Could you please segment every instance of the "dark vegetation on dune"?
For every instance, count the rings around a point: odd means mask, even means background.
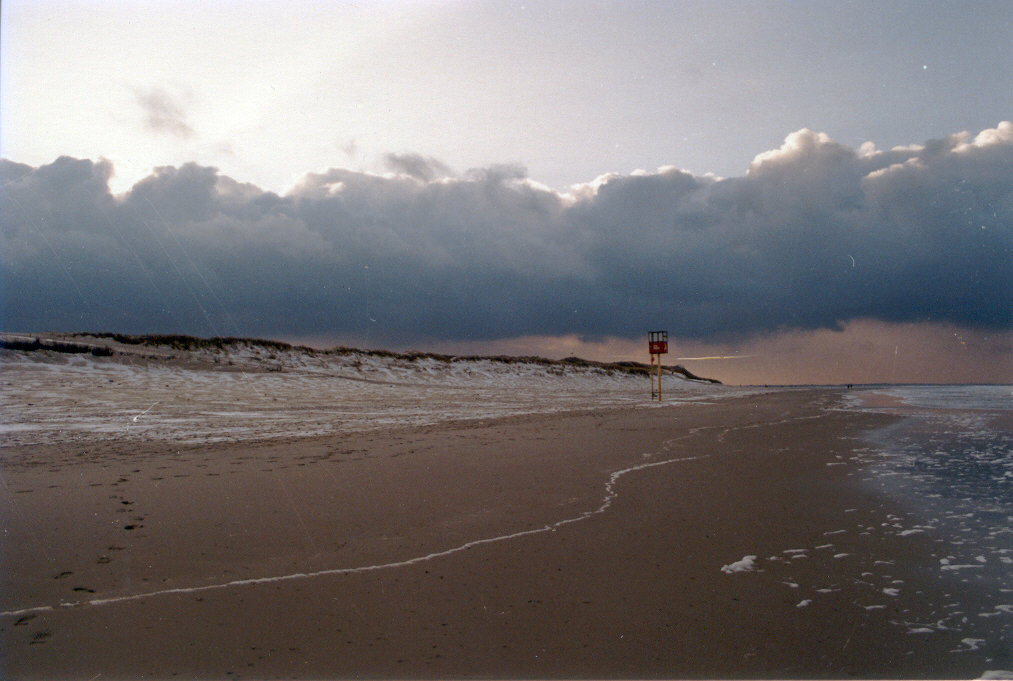
[[[113,350],[102,346],[96,346],[70,342],[36,338],[30,341],[0,339],[0,348],[5,349],[32,352],[30,351],[47,350],[56,352],[81,354],[89,353],[95,356],[110,356],[114,354]]]
[[[98,339],[108,339],[124,345],[166,347],[180,351],[214,350],[225,351],[230,347],[241,346],[259,347],[275,352],[295,351],[315,355],[344,355],[357,354],[376,357],[382,357],[411,362],[426,359],[449,363],[464,361],[483,360],[507,364],[531,364],[544,366],[550,370],[560,370],[566,366],[600,369],[604,371],[646,376],[653,370],[650,365],[632,361],[601,362],[575,357],[553,360],[535,356],[459,356],[417,351],[397,352],[380,349],[360,349],[341,346],[323,350],[278,341],[252,338],[222,337],[204,338],[186,335],[163,334],[133,335],[105,332],[84,334],[61,334],[73,337],[86,335]],[[105,346],[36,337],[33,341],[0,340],[0,348],[24,351],[47,350],[68,353],[90,353],[96,356],[112,356],[116,351]],[[697,376],[680,365],[663,366],[663,372],[688,379],[720,384],[717,380]]]

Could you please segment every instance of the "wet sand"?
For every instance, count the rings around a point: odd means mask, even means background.
[[[861,431],[890,422],[890,416],[823,410],[840,396],[832,390],[788,391],[663,407],[517,417],[326,437],[209,445],[101,442],[2,448],[3,580],[0,592],[0,672],[6,678],[652,677],[974,677],[989,667],[975,654],[949,652],[961,648],[959,631],[912,635],[912,623],[929,620],[948,587],[926,569],[932,547],[923,535],[898,538],[879,529],[904,513],[857,483]]]

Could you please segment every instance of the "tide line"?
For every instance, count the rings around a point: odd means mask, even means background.
[[[163,596],[193,594],[233,588],[347,574],[353,574],[406,567],[456,554],[478,546],[554,531],[558,528],[581,521],[598,514],[604,513],[618,496],[614,488],[617,481],[628,473],[660,466],[709,458],[711,454],[705,454],[643,463],[613,472],[605,485],[605,494],[600,505],[596,509],[540,527],[497,536],[473,540],[451,548],[403,560],[386,563],[354,567],[334,568],[309,572],[301,572],[275,576],[240,579],[214,584],[190,587],[179,587],[142,593],[72,602],[62,602],[57,605],[36,606],[0,612],[0,617],[15,617],[67,608],[108,605],[136,601]],[[690,436],[700,429],[691,429],[690,434],[664,442],[660,451],[667,451],[674,442]]]

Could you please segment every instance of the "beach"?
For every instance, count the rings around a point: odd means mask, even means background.
[[[858,481],[867,447],[862,434],[897,421],[894,415],[837,409],[843,390],[779,389],[647,408],[625,406],[393,427],[336,434],[211,443],[104,438],[3,446],[4,570],[0,623],[5,678],[43,678],[652,677],[975,677],[987,670],[1007,668],[963,629],[918,627],[936,621],[953,588],[929,570],[937,547],[926,533],[904,533],[905,509]]]

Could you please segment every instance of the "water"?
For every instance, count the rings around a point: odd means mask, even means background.
[[[937,550],[929,569],[955,596],[938,626],[965,632],[970,645],[989,651],[991,659],[1009,665],[1013,654],[1013,386],[946,386],[888,386],[865,389],[848,394],[851,408],[884,412],[903,417],[898,422],[868,433],[864,461],[867,482],[918,519],[897,534],[921,533],[933,538]]]
[[[943,410],[1001,411],[1009,412],[1013,407],[1013,386],[1007,385],[911,385],[907,386],[893,386],[879,390],[902,401],[908,406],[913,408]]]

